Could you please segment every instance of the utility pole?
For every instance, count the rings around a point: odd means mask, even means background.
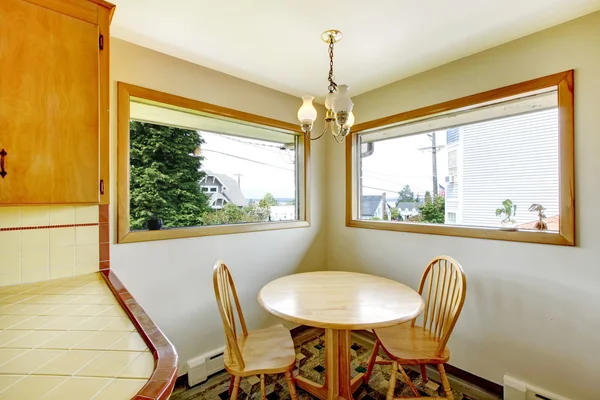
[[[233,175],[237,176],[237,182],[238,188],[242,189],[241,188],[241,177],[245,175],[238,173]]]
[[[433,172],[432,176],[433,182],[433,196],[438,195],[438,188],[437,165],[437,152],[446,146],[440,145],[439,147],[436,143],[436,137],[435,132],[427,134],[431,142],[431,147],[423,147],[418,150],[425,151],[431,151],[432,155],[432,168]]]

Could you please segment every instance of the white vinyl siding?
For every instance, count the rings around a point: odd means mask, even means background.
[[[500,218],[495,216],[495,210],[501,206],[502,201],[509,199],[518,206],[516,221],[520,224],[536,220],[537,216],[535,212],[529,212],[528,208],[534,203],[542,204],[546,209],[546,217],[559,215],[559,151],[558,110],[554,108],[540,111],[462,126],[460,130],[463,149],[462,160],[462,174],[459,181],[462,190],[458,224],[474,226],[500,226]]]

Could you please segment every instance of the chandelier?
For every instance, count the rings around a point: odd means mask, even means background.
[[[301,128],[307,138],[311,140],[315,140],[321,138],[327,131],[331,132],[338,143],[342,143],[345,137],[350,133],[350,129],[354,123],[354,117],[352,110],[354,105],[348,93],[348,85],[337,85],[334,80],[333,63],[334,44],[342,39],[342,33],[337,30],[327,30],[321,36],[323,41],[329,44],[329,54],[330,66],[328,78],[328,93],[325,100],[326,113],[325,120],[325,126],[322,132],[316,137],[311,136],[313,124],[317,117],[317,111],[313,104],[314,97],[309,95],[302,96],[303,103],[297,114]]]

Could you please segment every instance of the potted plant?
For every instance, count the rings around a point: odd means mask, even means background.
[[[548,227],[545,221],[544,220],[546,217],[544,211],[545,211],[545,207],[544,207],[540,204],[533,204],[529,207],[529,211],[536,211],[538,214],[538,220],[536,223],[534,227],[537,230],[544,231],[548,229]]]
[[[163,224],[162,218],[155,216],[153,216],[147,220],[146,225],[149,231],[150,230],[159,230],[162,228],[162,224]]]
[[[516,214],[517,209],[517,205],[513,203],[510,199],[506,199],[506,200],[502,202],[502,207],[496,209],[495,216],[503,218],[501,222],[503,227],[500,229],[507,230],[516,230],[515,226],[516,222],[514,218]]]

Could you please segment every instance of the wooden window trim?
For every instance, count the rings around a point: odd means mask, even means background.
[[[302,134],[300,138],[303,148],[303,178],[299,183],[299,192],[297,198],[301,200],[300,209],[300,221],[289,221],[206,226],[177,228],[155,231],[130,231],[129,216],[130,197],[129,184],[129,146],[130,97],[140,98],[198,111],[286,130],[301,133],[297,125],[265,117],[239,111],[121,82],[117,82],[118,102],[117,131],[117,243],[128,243],[172,239],[263,231],[306,227],[310,226],[310,142]]]
[[[575,229],[574,131],[574,71],[570,70],[548,76],[473,95],[362,123],[356,125],[350,138],[346,142],[346,227],[464,237],[571,246],[576,246]],[[353,217],[358,213],[355,163],[357,151],[358,134],[365,131],[419,118],[431,116],[481,103],[500,100],[504,98],[551,87],[557,87],[558,93],[559,135],[559,201],[560,205],[559,226],[559,233],[524,231],[507,231],[473,227],[399,222],[371,221],[358,220]]]

